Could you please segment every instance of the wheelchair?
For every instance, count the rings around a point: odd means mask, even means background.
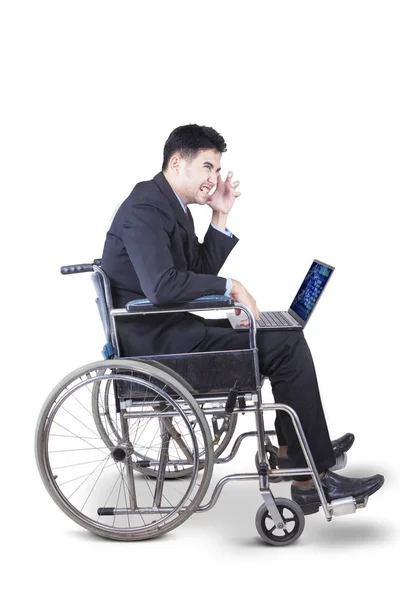
[[[132,541],[157,537],[179,526],[195,512],[206,512],[216,504],[223,488],[228,482],[258,480],[262,503],[255,517],[256,529],[264,542],[277,546],[291,544],[300,537],[306,523],[301,507],[290,499],[273,497],[269,484],[300,475],[308,475],[313,478],[326,519],[354,512],[363,506],[351,497],[328,503],[296,411],[283,404],[263,403],[261,395],[263,380],[259,371],[255,319],[249,308],[224,296],[205,296],[189,302],[164,306],[152,305],[148,299],[133,300],[123,309],[113,307],[109,280],[101,267],[101,260],[96,258],[92,263],[60,267],[62,275],[91,272],[97,296],[96,301],[106,337],[102,360],[81,367],[66,376],[47,397],[38,420],[35,439],[36,460],[43,483],[54,501],[76,523],[94,533],[113,540]],[[121,317],[173,312],[235,309],[240,308],[249,318],[249,349],[150,356],[120,357],[116,322]],[[276,432],[264,429],[264,412],[281,410],[289,414],[308,466],[301,469],[277,469],[277,448],[270,439]],[[234,474],[223,477],[216,485],[207,504],[202,502],[210,486],[214,465],[227,463],[235,457],[243,440],[255,436],[257,443],[255,472]],[[239,413],[254,412],[256,429],[237,436],[228,455],[222,456],[233,438]]]

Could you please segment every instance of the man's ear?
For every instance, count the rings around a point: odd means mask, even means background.
[[[178,173],[181,159],[182,158],[178,155],[176,154],[171,157],[169,165],[171,170],[176,174]]]

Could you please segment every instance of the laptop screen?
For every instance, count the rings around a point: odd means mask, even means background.
[[[305,278],[292,303],[290,309],[294,312],[305,322],[307,321],[329,279],[334,269],[334,267],[327,265],[316,260],[314,260]]]

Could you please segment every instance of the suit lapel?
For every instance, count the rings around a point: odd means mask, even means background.
[[[189,235],[193,236],[194,232],[193,220],[191,215],[188,210],[189,217],[187,217],[179,202],[178,198],[168,182],[164,176],[162,172],[159,172],[153,179],[163,194],[167,199],[173,210],[177,220],[182,225]]]

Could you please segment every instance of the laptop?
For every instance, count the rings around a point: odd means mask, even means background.
[[[284,329],[288,330],[303,329],[306,325],[335,268],[315,259],[311,265],[299,289],[292,302],[288,311],[270,312],[261,312],[260,317],[256,322],[257,329],[279,330]],[[243,330],[249,329],[249,327],[241,326],[240,322],[247,318],[246,314],[242,312],[240,316],[226,314],[233,328]]]

